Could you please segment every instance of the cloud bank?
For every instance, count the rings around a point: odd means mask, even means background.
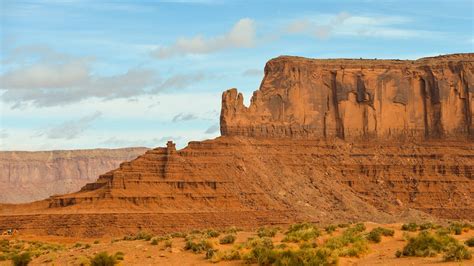
[[[249,48],[254,46],[256,41],[256,28],[254,20],[247,18],[242,18],[232,28],[230,31],[222,35],[208,38],[206,38],[200,35],[189,38],[181,37],[172,45],[158,48],[152,51],[152,55],[157,58],[167,58],[177,56],[203,54],[207,54],[231,48]]]

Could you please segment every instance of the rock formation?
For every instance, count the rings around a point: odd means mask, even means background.
[[[118,167],[121,162],[133,159],[147,150],[146,148],[127,148],[123,149],[105,149],[50,151],[29,152],[19,151],[4,151],[0,152],[0,203],[21,203],[44,199],[52,195],[64,194],[74,192],[78,190],[87,183],[95,181],[100,174]]]
[[[233,225],[252,226],[307,220],[324,223],[356,221],[396,222],[424,218],[474,219],[474,142],[472,136],[473,72],[474,54],[463,54],[421,59],[414,61],[380,60],[318,60],[293,57],[282,57],[270,60],[265,68],[265,77],[259,90],[255,92],[249,107],[243,106],[243,96],[234,89],[224,92],[221,116],[221,137],[201,142],[191,142],[183,150],[176,150],[172,141],[164,148],[156,148],[129,162],[122,163],[118,168],[100,176],[98,180],[83,187],[79,192],[54,197],[27,205],[0,206],[0,228],[11,227],[37,233],[87,236],[130,233],[142,229],[158,232]]]
[[[473,119],[474,111],[474,57],[471,53],[414,60],[359,60],[355,59],[319,60],[284,56],[270,60],[265,66],[265,75],[259,90],[254,93],[248,108],[243,105],[243,96],[234,89],[229,90],[222,95],[221,132],[223,136],[244,136],[269,138],[314,138],[325,139],[337,137],[345,140],[364,139],[427,139],[431,138],[446,139],[474,139]]]

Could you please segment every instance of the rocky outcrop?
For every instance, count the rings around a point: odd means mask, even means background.
[[[173,143],[151,150],[131,161],[122,163],[118,168],[101,175],[97,181],[87,184],[79,192],[51,197],[45,200],[29,204],[0,206],[0,228],[15,228],[29,232],[68,235],[119,235],[145,229],[159,233],[210,227],[241,226],[254,226],[302,221],[329,223],[355,221],[395,222],[445,218],[474,220],[474,143],[471,130],[472,112],[472,54],[406,61],[368,60],[314,60],[290,57],[282,57],[269,61],[260,90],[254,93],[250,107],[243,106],[243,97],[234,89],[224,92],[221,119],[222,136],[215,139],[190,143],[183,149],[177,151]]]
[[[126,148],[122,149],[102,149],[80,150],[48,151],[31,152],[17,151],[4,151],[0,152],[0,203],[18,203],[35,201],[47,198],[52,195],[71,193],[77,191],[87,183],[95,181],[99,175],[103,173],[118,167],[121,162],[133,159],[147,150],[146,148]]]
[[[232,89],[224,92],[222,100],[221,125],[221,135],[226,136],[244,136],[268,138],[306,138],[327,139],[336,137],[342,139],[427,139],[474,139],[474,54],[458,54],[415,60],[371,60],[345,59],[323,60],[284,56],[270,60],[265,67],[265,76],[258,91],[254,91],[249,108],[243,105],[243,95]]]

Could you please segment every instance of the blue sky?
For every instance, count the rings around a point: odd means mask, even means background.
[[[265,61],[280,55],[293,55],[317,58],[387,58],[410,59],[449,53],[474,52],[474,1],[369,1],[113,1],[47,0],[39,1],[1,0],[0,105],[0,150],[39,150],[137,146],[161,147],[169,139],[174,139],[181,148],[189,141],[213,138],[219,135],[218,124],[222,91],[234,86],[243,92],[247,103],[261,82]]]

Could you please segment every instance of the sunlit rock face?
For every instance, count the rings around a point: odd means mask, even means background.
[[[338,138],[347,140],[356,139],[472,139],[474,135],[473,129],[474,97],[474,54],[458,54],[415,60],[379,60],[337,59],[325,60],[283,56],[270,60],[265,66],[265,76],[258,91],[254,91],[249,108],[243,105],[243,97],[235,88],[225,92],[222,99],[221,134],[227,136],[245,136],[279,138],[283,137],[298,138],[315,138],[319,139]]]

